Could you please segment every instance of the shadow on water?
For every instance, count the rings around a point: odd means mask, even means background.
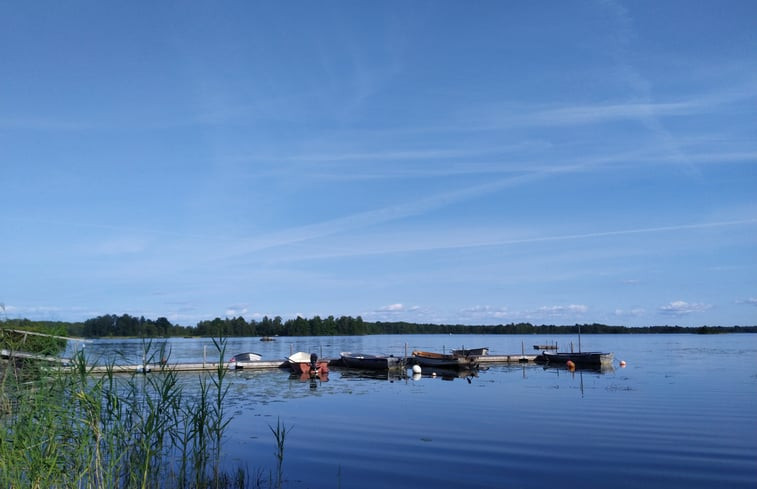
[[[338,378],[350,381],[371,381],[376,380],[393,382],[407,379],[407,374],[406,370],[402,369],[372,370],[349,369],[344,368],[338,370],[340,377]]]

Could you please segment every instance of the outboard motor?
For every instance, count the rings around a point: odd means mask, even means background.
[[[310,372],[311,376],[313,376],[317,375],[317,361],[318,357],[316,353],[311,353],[310,358]]]

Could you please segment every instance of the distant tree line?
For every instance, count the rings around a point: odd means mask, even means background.
[[[26,319],[8,319],[0,322],[0,328],[43,332],[63,336],[96,338],[101,337],[150,337],[207,336],[247,337],[252,336],[326,336],[392,334],[540,334],[545,335],[568,334],[590,334],[650,334],[691,333],[708,334],[731,333],[757,333],[757,326],[703,326],[696,328],[673,326],[659,326],[637,327],[613,326],[596,323],[568,325],[535,325],[528,323],[517,323],[475,326],[458,324],[452,325],[426,323],[365,321],[360,317],[341,316],[337,318],[333,316],[289,319],[285,321],[279,316],[247,321],[243,317],[223,318],[201,321],[195,326],[184,326],[172,324],[165,316],[154,320],[126,315],[105,315],[79,322],[33,321]]]

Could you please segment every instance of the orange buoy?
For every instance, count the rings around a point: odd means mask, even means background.
[[[571,370],[574,370],[576,366],[574,362],[570,360],[569,359],[566,363],[567,368]]]
[[[626,362],[621,360],[619,364],[621,366],[619,367],[624,367],[626,366]]]

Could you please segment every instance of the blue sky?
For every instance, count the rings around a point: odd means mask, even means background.
[[[3,2],[0,7],[0,298],[7,318],[79,320],[112,313],[166,318],[180,325],[225,316],[362,316],[365,320],[490,324],[526,321],[536,324],[705,325],[757,325],[757,2],[607,1],[559,2],[328,2]]]

